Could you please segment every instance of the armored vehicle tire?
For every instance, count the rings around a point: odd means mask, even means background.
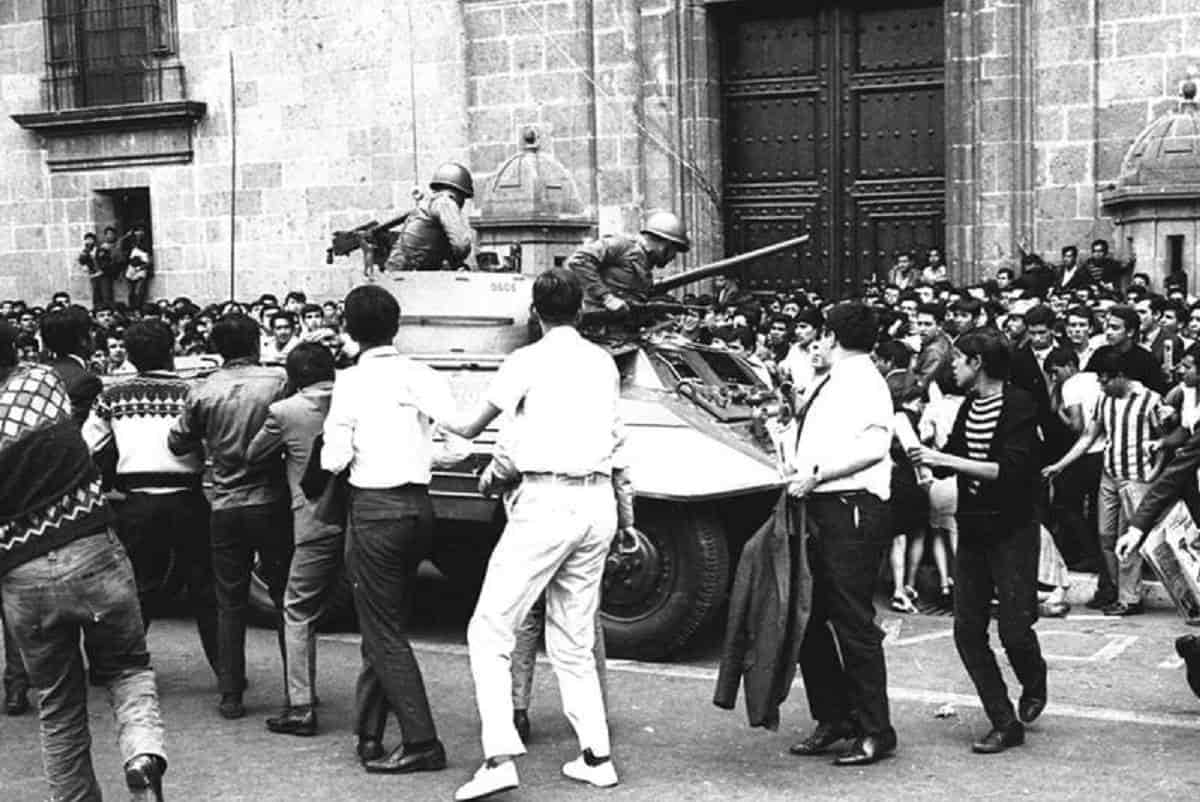
[[[602,606],[607,648],[613,656],[650,660],[663,659],[682,649],[703,626],[712,620],[726,600],[730,574],[730,559],[725,532],[715,507],[710,504],[643,502],[638,507],[638,526],[641,536],[633,549],[625,552],[614,546],[605,571]]]
[[[343,566],[331,591],[323,612],[317,623],[318,628],[324,631],[347,631],[356,629],[357,621],[353,601],[352,588]],[[264,626],[274,626],[274,607],[265,581],[260,574],[260,567],[256,559],[251,575],[249,595],[249,606],[253,620]]]

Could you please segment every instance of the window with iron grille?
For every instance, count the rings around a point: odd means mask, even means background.
[[[182,95],[183,68],[171,58],[176,48],[174,0],[44,0],[47,71],[47,99],[51,110],[160,101]]]

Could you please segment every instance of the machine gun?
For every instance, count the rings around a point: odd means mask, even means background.
[[[334,256],[344,256],[352,253],[360,248],[364,239],[373,245],[371,260],[375,266],[381,267],[385,264],[397,236],[391,230],[405,221],[411,212],[409,212],[384,222],[370,221],[350,230],[332,232],[331,244],[326,253],[326,264],[333,264]]]

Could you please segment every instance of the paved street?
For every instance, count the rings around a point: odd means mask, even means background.
[[[580,788],[559,776],[559,765],[572,756],[574,746],[548,665],[539,667],[530,754],[519,763],[523,786],[506,800],[646,800],[937,799],[1196,799],[1200,793],[1200,703],[1188,689],[1171,643],[1184,628],[1172,611],[1160,610],[1124,621],[1080,614],[1038,625],[1051,668],[1051,705],[1030,732],[1027,746],[997,757],[973,756],[968,745],[987,728],[952,646],[950,618],[884,615],[894,715],[902,744],[896,758],[866,769],[836,769],[824,759],[799,759],[786,754],[797,731],[810,726],[799,684],[784,709],[784,727],[776,734],[746,728],[743,710],[724,712],[710,705],[718,651],[715,636],[675,664],[659,665],[612,661],[609,697],[621,786],[608,792]],[[249,717],[231,723],[217,717],[215,682],[203,663],[194,631],[186,621],[156,621],[150,638],[169,730],[168,798],[176,800],[446,800],[475,767],[478,756],[477,726],[463,636],[467,611],[440,581],[423,582],[417,644],[434,711],[452,763],[445,773],[404,777],[366,776],[354,761],[350,728],[353,682],[359,661],[356,635],[327,635],[320,644],[319,680],[323,734],[310,740],[267,734],[262,720],[278,705],[281,683],[273,635],[260,629],[249,633]],[[6,802],[44,799],[34,717],[0,720],[0,798]],[[98,766],[108,799],[122,799],[110,717],[102,692],[92,694],[92,722]],[[950,718],[934,717],[946,703],[954,708]]]

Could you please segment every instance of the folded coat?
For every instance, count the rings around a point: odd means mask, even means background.
[[[740,684],[744,684],[748,724],[776,730],[780,721],[779,709],[787,697],[795,676],[800,648],[811,609],[812,582],[806,552],[807,535],[802,506],[792,501],[784,490],[775,506],[774,512],[743,548],[730,597],[729,613],[713,703],[723,709],[733,709]]]

